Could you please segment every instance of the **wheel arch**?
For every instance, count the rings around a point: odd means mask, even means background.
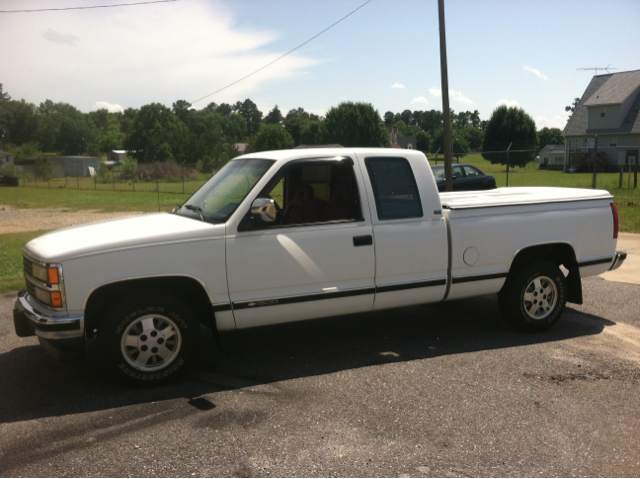
[[[159,276],[124,279],[104,284],[92,290],[85,301],[85,334],[88,339],[94,337],[102,322],[105,318],[114,297],[124,300],[143,294],[151,292],[172,295],[186,303],[195,313],[200,323],[211,328],[217,341],[217,332],[215,324],[215,318],[211,298],[205,286],[197,279],[193,277],[180,275],[168,275],[166,276]]]
[[[518,251],[512,260],[509,269],[509,274],[505,282],[505,285],[526,266],[534,262],[543,260],[550,261],[558,266],[562,265],[570,272],[566,277],[568,292],[567,297],[567,301],[572,303],[579,304],[583,304],[582,287],[581,278],[574,247],[570,243],[562,242],[556,242],[554,243],[546,243],[529,246]]]

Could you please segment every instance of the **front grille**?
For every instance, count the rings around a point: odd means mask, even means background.
[[[36,295],[35,287],[33,284],[28,281],[26,281],[27,290],[30,295],[34,298],[36,298],[35,293]]]
[[[23,260],[24,270],[25,275],[33,276],[33,274],[32,261],[25,256],[23,256]]]

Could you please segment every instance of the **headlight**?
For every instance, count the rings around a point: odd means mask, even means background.
[[[59,284],[60,280],[57,267],[50,267],[46,268],[38,264],[34,263],[32,265],[32,273],[33,277],[42,281],[46,283],[53,284]]]
[[[62,307],[62,297],[60,291],[47,291],[37,287],[36,286],[35,291],[36,298],[42,302],[50,306],[58,308]]]

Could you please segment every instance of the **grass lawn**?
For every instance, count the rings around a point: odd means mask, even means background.
[[[47,232],[48,231],[35,231],[37,232],[17,233],[12,233],[0,235],[0,294],[26,289],[25,281],[23,275],[22,251],[25,244],[32,239]]]
[[[97,210],[107,212],[139,211],[143,212],[164,211],[169,211],[178,203],[182,203],[191,195],[183,194],[160,193],[159,198],[160,209],[158,205],[158,194],[154,192],[131,192],[79,190],[46,188],[31,188],[27,187],[9,188],[0,188],[0,203],[16,208],[65,208],[72,211],[87,210]]]

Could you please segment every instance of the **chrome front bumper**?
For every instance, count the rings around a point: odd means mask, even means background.
[[[50,316],[38,311],[28,302],[28,291],[20,291],[14,306],[13,314],[15,330],[17,335],[22,337],[36,335],[40,338],[53,341],[62,340],[66,341],[77,339],[80,343],[83,338],[84,316]]]
[[[616,252],[614,256],[614,259],[610,268],[609,267],[609,271],[615,270],[621,266],[627,257],[627,253],[625,252]]]

